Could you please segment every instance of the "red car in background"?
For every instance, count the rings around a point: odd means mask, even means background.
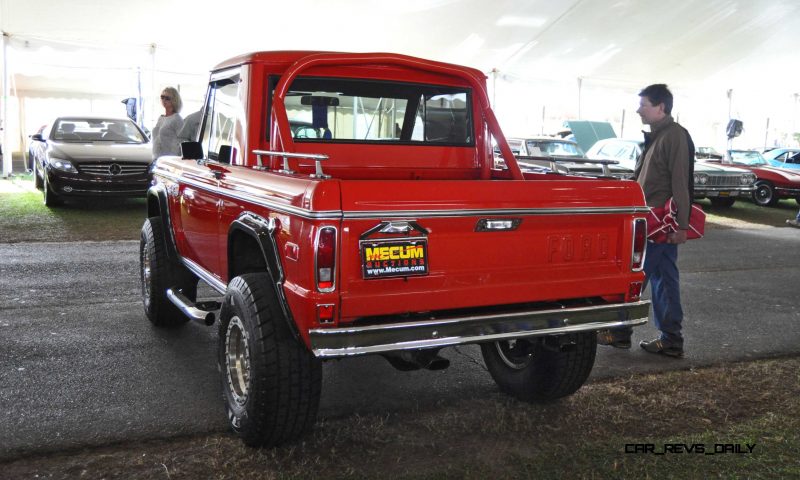
[[[715,163],[728,163],[734,166],[751,170],[757,177],[753,198],[756,204],[763,206],[774,206],[780,200],[784,198],[793,198],[800,205],[800,173],[790,170],[771,166],[759,151],[749,150],[728,150],[722,160],[705,159],[704,162]]]

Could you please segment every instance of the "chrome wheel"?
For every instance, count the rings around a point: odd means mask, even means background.
[[[149,303],[151,296],[151,263],[149,247],[148,245],[144,245],[142,249],[141,262],[140,260],[141,268],[143,297],[146,303]]]
[[[241,320],[238,316],[233,316],[230,321],[226,332],[225,351],[227,378],[227,382],[231,393],[236,403],[240,405],[244,404],[247,399],[250,383],[250,367],[249,340],[243,324]]]
[[[532,352],[532,347],[531,343],[525,340],[511,340],[509,341],[499,341],[494,344],[499,357],[505,365],[514,370],[523,370],[530,364],[533,357]]]
[[[755,203],[761,206],[772,206],[776,204],[779,199],[775,195],[774,187],[769,182],[758,182],[756,185],[756,189],[753,195]]]

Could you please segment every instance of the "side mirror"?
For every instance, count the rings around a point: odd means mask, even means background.
[[[234,149],[229,145],[220,145],[217,160],[218,162],[226,164],[230,164],[235,153],[235,149]]]
[[[41,134],[40,133],[36,133],[36,134],[31,135],[31,139],[37,141],[43,142],[45,141]]]
[[[182,142],[181,145],[182,159],[198,160],[204,158],[203,150],[200,142],[194,142],[190,141],[188,142]]]

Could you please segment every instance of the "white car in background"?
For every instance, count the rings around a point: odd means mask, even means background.
[[[701,161],[696,161],[694,165],[694,199],[708,198],[714,207],[729,207],[733,205],[737,198],[750,198],[755,190],[756,175],[744,169],[716,164],[712,165]],[[644,140],[632,140],[616,138],[607,138],[598,141],[588,150],[587,157],[594,159],[603,159],[618,160],[620,165],[635,169],[636,162],[644,147]]]

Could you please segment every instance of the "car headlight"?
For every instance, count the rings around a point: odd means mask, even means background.
[[[51,166],[57,170],[70,173],[78,173],[77,170],[70,161],[63,159],[52,157],[50,157],[48,162],[50,166]]]
[[[750,185],[754,184],[757,178],[756,175],[752,174],[746,174],[741,177],[740,181],[742,185]]]
[[[708,181],[708,175],[707,175],[703,173],[695,173],[694,176],[694,183],[696,184],[705,185]]]

